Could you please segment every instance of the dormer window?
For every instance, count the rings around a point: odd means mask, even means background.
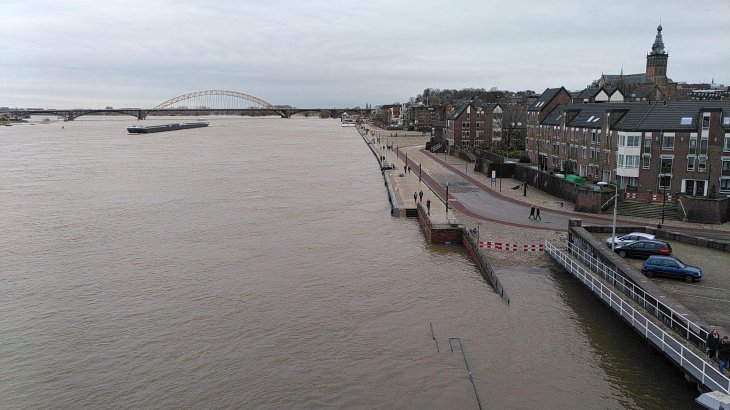
[[[682,117],[680,123],[682,125],[692,125],[692,118],[690,117]]]

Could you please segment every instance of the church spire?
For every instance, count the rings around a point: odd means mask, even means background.
[[[658,27],[657,28],[657,33],[654,44],[653,43],[651,55],[655,55],[662,54],[666,54],[664,50],[664,45],[662,36],[661,31],[662,31],[661,20],[660,23]]]

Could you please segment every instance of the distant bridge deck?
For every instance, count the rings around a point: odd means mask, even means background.
[[[218,113],[228,115],[278,115],[284,118],[289,118],[294,115],[306,112],[319,112],[328,111],[333,119],[344,113],[372,113],[374,109],[356,108],[312,108],[274,107],[272,108],[206,108],[184,109],[179,108],[171,109],[154,109],[131,108],[109,109],[58,109],[36,110],[6,110],[0,111],[0,115],[8,114],[13,118],[18,118],[29,115],[57,115],[72,120],[84,115],[100,115],[117,114],[133,116],[140,120],[149,115],[171,115],[176,114],[193,116],[200,115],[210,115]]]

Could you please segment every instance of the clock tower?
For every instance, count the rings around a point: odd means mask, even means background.
[[[657,29],[657,34],[651,52],[647,56],[646,75],[653,83],[661,88],[667,87],[667,67],[668,55],[665,51],[661,31],[662,33],[662,27],[660,23]]]

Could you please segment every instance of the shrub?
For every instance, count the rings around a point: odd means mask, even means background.
[[[525,155],[521,155],[523,156],[520,156],[519,161],[521,163],[530,163],[531,161],[529,157]]]

